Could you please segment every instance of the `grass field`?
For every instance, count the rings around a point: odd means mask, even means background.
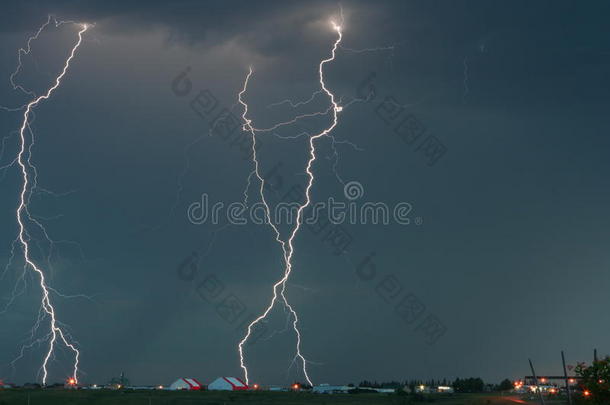
[[[234,405],[299,405],[307,404],[318,405],[413,405],[421,404],[452,405],[511,405],[529,403],[522,401],[517,397],[502,397],[495,395],[476,395],[458,394],[447,397],[431,397],[429,401],[414,401],[413,397],[384,394],[346,394],[326,395],[305,393],[281,392],[181,392],[155,391],[111,391],[103,390],[99,391],[33,390],[6,390],[0,392],[0,405],[11,405],[15,404],[32,405],[65,405],[80,404],[113,405]]]

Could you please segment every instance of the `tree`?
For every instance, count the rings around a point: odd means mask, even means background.
[[[591,366],[588,366],[584,363],[579,363],[575,368],[576,374],[582,378],[580,383],[583,389],[589,392],[591,398],[595,403],[602,404],[606,404],[610,403],[610,356],[607,356],[603,359],[594,361]]]
[[[454,381],[453,386],[456,392],[471,393],[483,392],[485,385],[481,378],[472,378],[462,379],[458,378]]]
[[[512,389],[513,387],[513,383],[508,379],[504,379],[498,386],[498,390],[501,391],[507,391]]]

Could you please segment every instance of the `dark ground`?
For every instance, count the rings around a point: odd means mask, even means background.
[[[299,405],[303,404],[320,405],[348,404],[353,405],[409,405],[426,404],[449,405],[500,405],[531,404],[515,396],[479,395],[460,394],[440,397],[429,397],[433,401],[414,401],[413,397],[384,394],[353,394],[331,395],[285,392],[243,392],[239,393],[225,392],[180,392],[158,391],[111,391],[107,390],[93,391],[82,390],[76,391],[56,390],[6,390],[0,392],[0,405],[26,404],[33,405],[61,405],[84,404],[108,405],[230,405]]]

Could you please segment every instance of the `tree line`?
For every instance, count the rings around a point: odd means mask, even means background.
[[[413,392],[418,387],[422,385],[427,387],[448,386],[452,387],[455,392],[466,393],[474,393],[496,391],[506,391],[513,388],[513,384],[509,379],[505,379],[498,384],[490,384],[486,383],[479,377],[472,377],[470,378],[457,378],[452,382],[446,378],[442,379],[436,379],[420,380],[416,379],[406,380],[402,382],[398,381],[384,381],[380,382],[376,380],[363,380],[357,385],[360,387],[383,388],[389,388],[400,389],[404,387],[409,387]],[[354,386],[354,384],[349,385]]]

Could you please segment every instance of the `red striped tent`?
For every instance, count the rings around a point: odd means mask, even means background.
[[[191,378],[185,378],[180,378],[170,385],[169,390],[203,390],[202,384],[195,379]]]
[[[230,391],[247,390],[249,386],[245,384],[241,379],[234,377],[219,377],[208,385],[208,390],[228,390]]]

